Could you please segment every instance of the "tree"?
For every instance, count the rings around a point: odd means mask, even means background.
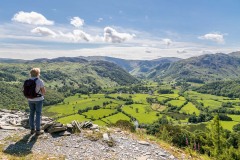
[[[233,126],[233,131],[237,132],[240,131],[240,123],[237,124]]]
[[[212,154],[214,157],[218,157],[223,153],[224,147],[225,143],[226,144],[225,140],[226,141],[223,136],[224,131],[223,130],[222,126],[220,124],[220,120],[218,115],[216,116],[215,116],[211,125],[211,134],[210,132],[211,137],[210,137],[212,141],[213,145],[213,149]]]
[[[137,108],[135,108],[136,113],[139,113],[139,109]]]

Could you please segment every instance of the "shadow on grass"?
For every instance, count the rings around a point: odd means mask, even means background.
[[[32,151],[31,151],[33,146],[36,142],[38,138],[39,137],[34,135],[28,134],[26,135],[20,140],[13,144],[11,144],[3,151],[4,153],[12,155],[21,157],[24,156],[25,156],[32,153]]]

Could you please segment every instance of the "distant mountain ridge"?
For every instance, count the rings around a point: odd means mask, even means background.
[[[240,51],[227,54],[222,53],[210,54],[203,55],[196,57],[192,57],[187,59],[183,59],[172,57],[161,58],[153,60],[127,60],[118,58],[102,56],[93,56],[85,57],[81,56],[77,57],[60,57],[51,59],[41,58],[43,59],[27,60],[1,59],[0,58],[0,62],[11,63],[60,63],[64,62],[79,63],[84,64],[91,63],[96,61],[100,61],[109,62],[119,66],[128,72],[132,75],[136,77],[151,79],[156,80],[160,79],[170,81],[191,81],[199,83],[210,82],[222,80],[229,80],[238,78],[240,75]]]
[[[80,57],[90,61],[94,61],[98,60],[111,62],[116,64],[118,65],[130,73],[135,76],[145,76],[147,73],[149,71],[160,64],[165,63],[170,63],[175,62],[181,60],[180,58],[172,57],[165,57],[157,59],[151,60],[127,60],[118,58],[102,56],[91,56],[87,57]]]
[[[200,80],[204,82],[209,82],[223,80],[227,80],[239,78],[240,74],[240,57],[237,57],[236,54],[228,54],[219,53],[215,54],[209,54],[190,58],[181,60],[170,64],[170,63],[166,65],[160,65],[150,71],[151,78],[158,79],[158,78],[168,80],[177,80],[177,81],[181,80],[188,81],[188,79],[193,79]]]

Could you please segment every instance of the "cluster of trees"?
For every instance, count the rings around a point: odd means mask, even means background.
[[[20,110],[26,109],[28,105],[27,102],[26,98],[23,95],[22,88],[22,84],[20,83],[16,83],[0,82],[0,96],[1,94],[0,101],[0,108],[15,109],[22,109]]]
[[[188,78],[187,77],[186,82],[190,82],[203,84],[204,82],[204,81],[198,78]]]
[[[145,86],[141,84],[136,84],[138,85],[133,85],[125,87],[120,87],[113,89],[115,90],[108,91],[110,90],[104,91],[108,94],[119,93],[121,92],[122,93],[128,93],[132,94],[137,93],[153,93],[153,91],[151,87]]]
[[[7,73],[4,73],[0,72],[0,81],[4,81],[9,82],[18,80],[16,78],[16,77],[11,74]]]
[[[240,111],[239,110],[227,109],[229,108],[220,107],[220,108],[212,110],[211,112],[225,113],[230,114],[240,115]]]
[[[78,114],[80,114],[80,115],[85,112],[89,112],[87,111],[94,109],[91,107],[87,107],[84,109],[80,109],[78,110]]]
[[[195,90],[201,93],[213,94],[214,95],[223,96],[231,98],[240,98],[240,80],[235,80],[237,81],[223,81],[211,82],[213,83],[206,84],[201,87],[200,87]]]
[[[160,94],[173,94],[174,92],[170,89],[159,89],[157,92]]]
[[[205,122],[209,121],[213,119],[213,116],[211,114],[207,113],[203,114],[205,113],[201,113],[199,114],[201,115],[197,116],[194,114],[189,117],[188,122],[191,123],[198,123]]]
[[[23,110],[28,108],[28,105],[27,100],[24,96],[22,91],[23,87],[22,89],[23,84],[21,83],[17,83],[1,82],[0,85],[0,96],[1,94],[0,103],[0,108],[17,109]],[[49,88],[47,88],[47,91],[45,96],[44,105],[45,106],[56,104],[61,102],[65,99],[64,98],[63,94],[60,93],[53,90]]]
[[[240,137],[239,130],[233,132],[227,131],[229,130],[224,130],[220,124],[220,118],[216,115],[211,123],[210,129],[207,128],[207,132],[199,130],[195,130],[194,132],[190,132],[180,126],[171,125],[164,115],[162,118],[147,127],[147,133],[154,135],[159,138],[163,140],[173,144],[181,148],[187,148],[195,151],[202,154],[207,154],[208,156],[220,159],[240,159]],[[240,123],[239,126],[235,127],[239,129]]]

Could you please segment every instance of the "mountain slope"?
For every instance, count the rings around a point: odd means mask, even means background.
[[[151,69],[152,69],[162,64],[175,62],[180,60],[180,58],[171,57],[161,58],[153,60],[128,60],[117,58],[101,56],[92,56],[88,57],[80,57],[90,61],[94,61],[98,60],[110,62],[114,63],[121,67],[130,73],[135,76],[141,77],[145,77]]]
[[[41,68],[41,77],[44,81],[46,86],[51,93],[46,100],[45,104],[50,104],[57,103],[63,99],[62,93],[66,96],[71,95],[77,93],[90,93],[88,92],[97,93],[102,87],[110,87],[124,85],[130,85],[138,82],[138,80],[127,72],[118,66],[116,64],[104,61],[93,61],[89,62],[84,59],[60,58],[50,60],[46,59],[40,59],[32,61],[28,61],[23,63],[0,63],[0,89],[1,97],[3,97],[4,101],[0,101],[0,108],[15,108],[13,107],[21,108],[25,108],[26,104],[22,95],[21,89],[24,81],[29,77],[29,72],[31,68],[36,67]],[[54,94],[55,91],[57,93],[56,97],[60,97],[56,101],[50,96]],[[12,98],[11,103],[8,103],[8,98]]]
[[[240,58],[234,57],[230,55],[219,53],[218,54],[214,54],[204,55],[198,57],[194,57],[187,59],[178,61],[164,66],[160,66],[153,69],[151,73],[155,75],[151,77],[153,78],[158,78],[170,80],[186,80],[193,79],[202,81],[207,82],[230,79],[238,78],[240,75]]]
[[[232,81],[219,81],[206,84],[196,89],[196,91],[202,93],[211,94],[215,95],[228,97],[231,98],[240,98],[240,80],[236,80]]]

